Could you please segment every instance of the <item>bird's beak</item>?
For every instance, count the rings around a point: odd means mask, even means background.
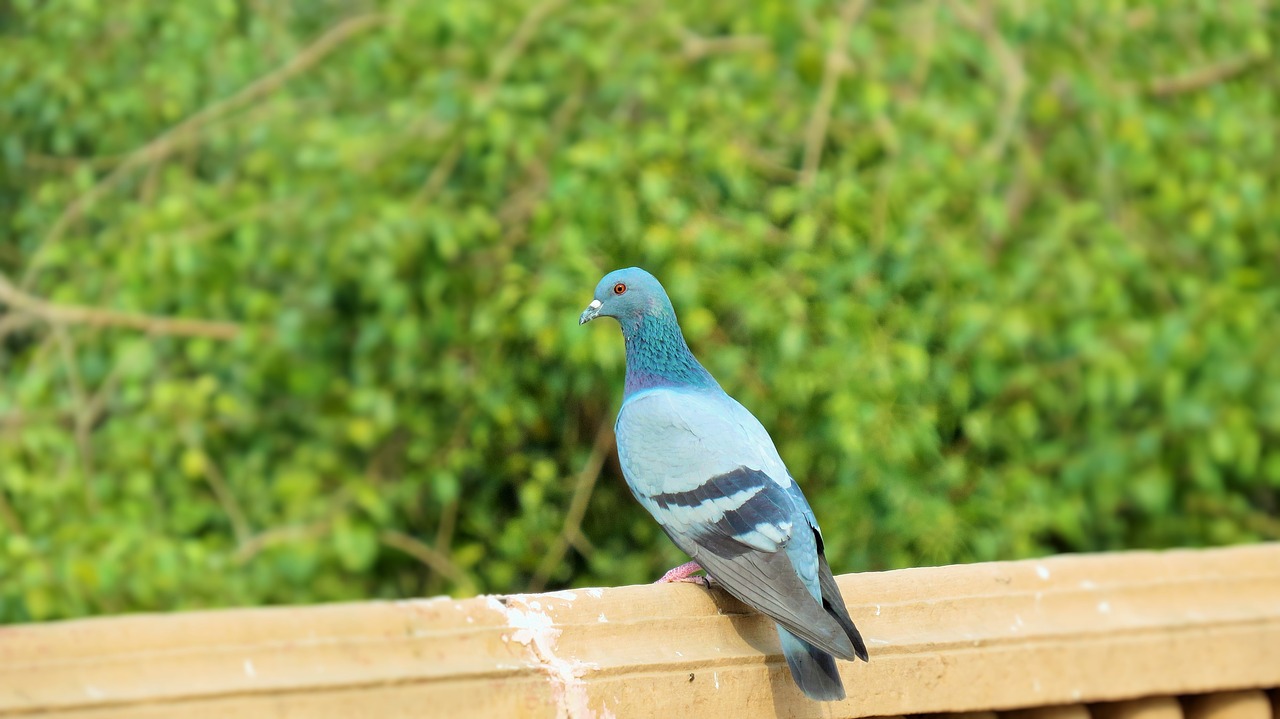
[[[602,302],[595,298],[581,314],[579,324],[582,325],[598,317]]]

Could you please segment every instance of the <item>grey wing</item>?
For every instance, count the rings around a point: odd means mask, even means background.
[[[655,496],[658,507],[655,517],[662,513],[668,521],[662,523],[668,535],[732,595],[775,620],[797,636],[847,661],[866,654],[859,637],[857,646],[850,641],[857,634],[839,596],[826,561],[817,553],[813,531],[807,520],[790,505],[788,493],[757,471],[742,469],[710,479],[699,492]],[[717,501],[723,490],[732,491],[745,485],[762,488],[758,493],[750,494],[738,508],[726,507],[714,522],[684,523],[670,521],[680,501],[695,501],[696,494],[705,494],[702,509]],[[784,535],[772,550],[759,547],[758,536]],[[820,601],[810,587],[818,584],[822,601],[834,590],[835,602]],[[828,605],[838,606],[840,614],[829,613]],[[743,496],[742,490],[728,496]]]
[[[673,541],[734,596],[780,623],[794,634],[841,658],[851,659],[858,655],[842,625],[823,607],[816,539],[803,498],[796,502],[798,493],[767,434],[753,417],[732,400],[662,390],[629,401],[619,418],[619,454],[627,480],[638,500],[650,511]]]
[[[851,617],[825,556],[824,545],[820,529],[812,512],[805,502],[805,515],[813,530],[816,543],[816,551],[821,599],[826,610],[839,624],[851,642],[856,656],[864,661],[868,661],[869,655],[864,642]]]

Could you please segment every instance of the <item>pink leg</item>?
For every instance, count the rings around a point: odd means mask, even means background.
[[[710,585],[707,577],[692,576],[695,572],[702,571],[702,567],[695,561],[691,561],[687,563],[674,568],[665,573],[655,584],[671,583],[676,582],[689,582],[699,584],[705,587]]]

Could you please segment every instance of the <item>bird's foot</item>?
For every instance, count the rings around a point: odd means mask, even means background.
[[[709,587],[710,583],[708,578],[704,576],[692,576],[697,572],[702,571],[702,567],[695,561],[691,561],[687,563],[674,568],[668,571],[659,579],[654,584],[661,584],[679,582],[687,582],[697,584],[704,587]]]

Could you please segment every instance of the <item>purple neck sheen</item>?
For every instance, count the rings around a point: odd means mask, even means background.
[[[720,387],[711,375],[697,360],[689,349],[674,315],[669,311],[643,315],[621,323],[625,340],[627,368],[625,382],[624,399],[640,391],[657,388],[711,389]]]

